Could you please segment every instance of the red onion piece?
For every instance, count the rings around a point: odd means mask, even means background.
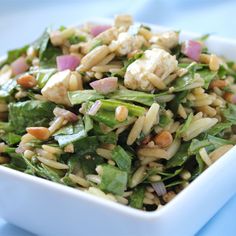
[[[19,58],[15,60],[15,61],[11,63],[12,72],[15,76],[16,75],[26,72],[29,68],[29,66],[26,62],[26,61],[25,57],[19,57]]]
[[[151,183],[151,184],[158,196],[162,196],[166,194],[167,193],[166,188],[163,182],[158,182],[156,183]]]
[[[24,145],[19,145],[15,150],[15,152],[19,154],[23,154],[26,149],[25,149]]]
[[[106,77],[108,78],[101,79],[90,83],[90,85],[93,89],[102,94],[107,94],[113,92],[117,89],[118,85],[118,78],[116,77]]]
[[[88,112],[88,114],[94,116],[92,115],[96,115],[96,114],[100,108],[102,104],[101,101],[97,100],[91,107]]]
[[[59,71],[62,71],[68,69],[72,70],[72,71],[76,69],[76,68],[80,63],[80,58],[74,55],[63,55],[61,56],[57,56],[56,60],[57,62],[57,67]]]
[[[198,61],[202,50],[202,44],[199,42],[191,40],[189,40],[185,41],[182,45],[181,52],[188,57],[193,60]]]
[[[78,116],[75,114],[65,109],[64,109],[57,107],[53,110],[53,112],[56,117],[62,117],[66,120],[71,121],[69,122],[74,122],[78,120]]]
[[[112,27],[109,25],[97,25],[92,27],[90,32],[92,35],[92,36],[96,37],[96,36],[110,28]]]

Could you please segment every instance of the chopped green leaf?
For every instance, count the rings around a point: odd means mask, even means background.
[[[57,140],[59,144],[60,147],[64,147],[69,144],[79,140],[87,136],[87,132],[85,131],[83,123],[80,121],[78,121],[73,127],[73,133],[71,134],[60,134],[55,136],[55,140]]]
[[[171,159],[167,161],[166,167],[168,168],[179,167],[183,165],[187,160],[189,156],[188,151],[190,144],[191,143],[183,143],[180,147],[178,151]]]
[[[226,129],[230,128],[232,125],[232,123],[230,122],[226,122],[222,123],[218,123],[208,130],[207,132],[209,135],[216,136],[218,135]]]
[[[31,100],[23,102],[11,103],[9,105],[9,118],[10,124],[13,128],[16,134],[21,134],[25,132],[26,127],[37,126],[48,126],[49,123],[54,116],[53,113],[53,109],[55,108],[55,104],[54,104],[50,102],[47,102],[36,100],[29,101]]]
[[[221,109],[221,112],[227,122],[231,122],[232,124],[236,124],[236,105],[228,103],[226,108]]]
[[[4,60],[2,64],[1,63],[0,67],[6,64],[10,64],[11,63],[17,59],[21,56],[25,54],[26,54],[27,48],[28,50],[29,45],[25,45],[24,47],[8,51],[6,60]]]
[[[176,137],[178,137],[185,132],[186,132],[186,131],[189,127],[192,121],[193,117],[193,113],[190,113],[184,124],[178,128],[178,130],[176,132]]]
[[[197,72],[204,81],[205,82],[204,87],[206,89],[208,89],[210,82],[216,77],[217,73],[218,72],[211,71],[207,69],[205,69]]]
[[[127,171],[129,173],[131,168],[131,164],[132,158],[121,146],[117,146],[113,149],[112,154],[112,158],[116,163],[119,168],[120,169],[124,171]]]
[[[113,93],[107,95],[107,97],[112,98],[110,99],[115,99],[125,101],[129,101],[139,103],[145,105],[150,106],[153,104],[155,96],[154,94],[147,93],[138,91],[128,90],[118,90]]]
[[[139,186],[135,188],[132,195],[130,196],[129,203],[130,206],[137,209],[142,209],[143,205],[144,196],[145,192],[145,187],[143,186]]]
[[[123,195],[123,194],[127,187],[127,183],[128,177],[127,172],[119,170],[119,169],[110,165],[102,165],[102,171],[101,182],[99,186],[102,190],[106,191],[119,195]]]
[[[98,100],[99,99],[103,99],[104,97],[104,96],[98,93],[94,90],[77,90],[79,91],[69,92],[68,95],[69,99],[72,105],[81,104],[85,102]]]
[[[74,35],[69,38],[68,39],[68,40],[70,44],[77,44],[81,42],[85,42],[86,41],[86,37],[83,35]]]

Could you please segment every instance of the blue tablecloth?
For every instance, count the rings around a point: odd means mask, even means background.
[[[1,34],[0,41],[0,55],[6,52],[6,50],[24,45],[26,43],[34,40],[36,36],[40,34],[47,25],[51,25],[55,26],[73,24],[95,16],[105,17],[106,16],[111,17],[115,14],[124,13],[128,13],[133,14],[136,20],[169,26],[174,28],[203,33],[212,33],[227,37],[236,38],[236,21],[234,18],[236,7],[236,1],[206,0],[175,0],[171,1],[159,0],[129,0],[109,1],[103,0],[97,1],[93,0],[81,1],[82,0],[75,1],[69,0],[65,1],[59,0],[53,0],[49,1],[43,0],[39,1],[35,0],[0,0],[0,30]],[[236,208],[236,195],[199,231],[198,236],[216,236],[232,236],[236,235],[236,226],[235,222]],[[31,234],[0,219],[0,235],[7,236],[28,236],[33,234]]]

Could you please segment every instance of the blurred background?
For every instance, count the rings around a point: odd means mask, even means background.
[[[236,38],[236,22],[235,18],[236,10],[236,0],[173,0],[169,1],[165,0],[89,0],[47,0],[0,0],[0,55],[3,55],[8,49],[16,48],[31,42],[39,36],[47,26],[57,27],[63,25],[74,25],[92,18],[103,17],[112,17],[117,14],[122,13],[128,13],[133,15],[135,20],[150,23],[161,25],[168,26],[177,30],[184,30],[196,32],[203,34],[208,33],[230,38]],[[197,235],[204,235],[208,236],[215,235],[219,236],[223,235],[232,236],[236,235],[236,226],[234,217],[236,213],[236,195],[232,200],[225,205],[216,215]],[[7,223],[0,219],[0,235],[7,236],[27,236],[31,235],[22,230]]]
[[[234,18],[236,10],[236,0],[173,0],[169,1],[163,0],[120,0],[116,1],[102,0],[69,0],[65,1],[61,0],[0,0],[0,30],[1,34],[0,41],[0,54],[3,54],[8,49],[21,46],[33,40],[49,25],[54,27],[64,25],[76,24],[82,21],[96,17],[112,17],[117,14],[122,13],[129,13],[133,15],[135,20],[168,26],[178,29],[193,31],[201,33],[212,33],[226,37],[236,37],[236,21]]]

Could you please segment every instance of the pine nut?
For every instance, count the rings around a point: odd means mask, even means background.
[[[200,54],[200,58],[199,59],[201,63],[209,64],[210,60],[210,56],[207,54]]]
[[[72,74],[69,80],[69,86],[68,90],[70,91],[83,90],[83,86],[82,79],[80,74],[76,72],[72,73]]]
[[[29,134],[40,140],[47,140],[50,136],[50,130],[49,132],[48,128],[42,127],[29,127],[26,129]]]
[[[210,70],[214,71],[218,71],[220,66],[220,62],[217,56],[213,54],[212,53],[210,57],[209,66]]]
[[[115,111],[115,117],[117,121],[122,122],[126,120],[128,116],[128,109],[124,106],[120,105],[122,106],[118,106]]]
[[[231,93],[226,92],[223,96],[225,100],[231,103],[236,104],[236,95]]]
[[[170,191],[168,192],[163,196],[163,200],[167,203],[171,201],[176,195],[174,191]]]
[[[34,76],[30,75],[22,75],[24,76],[20,76],[17,80],[17,83],[22,86],[22,87],[27,89],[28,88],[32,88],[37,85],[37,82]]]
[[[223,88],[227,86],[228,84],[226,80],[222,80],[218,79],[216,80],[214,80],[211,82],[209,87],[211,88],[215,88],[215,87],[219,88]]]
[[[173,142],[173,138],[170,132],[168,131],[163,131],[159,134],[157,134],[154,138],[154,142],[161,147],[165,148],[166,147],[171,146],[169,145]]]
[[[0,164],[5,164],[9,162],[9,158],[4,156],[0,156]]]

